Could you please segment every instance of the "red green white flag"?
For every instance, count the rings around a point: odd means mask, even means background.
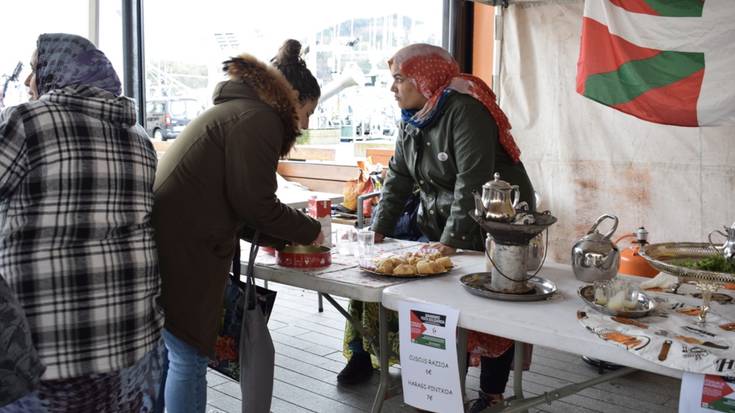
[[[576,87],[578,93],[595,101],[648,121],[664,124],[684,126],[707,126],[735,124],[735,0],[585,0],[585,6]]]

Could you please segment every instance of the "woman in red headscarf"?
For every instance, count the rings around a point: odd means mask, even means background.
[[[482,231],[467,213],[475,208],[473,190],[479,190],[498,171],[502,179],[520,187],[521,198],[534,208],[533,188],[520,158],[520,151],[510,132],[510,122],[497,104],[494,93],[480,78],[460,72],[457,62],[442,48],[426,44],[414,44],[401,49],[388,61],[394,81],[391,89],[402,112],[401,129],[385,181],[381,202],[372,225],[378,243],[386,235],[391,236],[405,204],[415,185],[420,187],[420,205],[416,222],[425,238],[446,255],[454,254],[457,248],[484,251],[484,241]],[[470,334],[470,362],[476,365],[482,355],[481,389],[490,396],[479,399],[487,405],[494,400],[500,400],[507,380],[513,349],[511,340],[488,335]],[[353,382],[352,377],[365,377],[366,355],[361,354],[361,337],[348,325],[346,337],[352,356],[339,382]],[[351,305],[354,315],[362,319],[367,328],[375,325],[377,311],[371,311],[368,304],[355,302]]]

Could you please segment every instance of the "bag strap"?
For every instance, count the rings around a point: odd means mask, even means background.
[[[256,259],[259,248],[257,243],[259,236],[259,232],[256,231],[253,235],[247,269],[246,270],[247,280],[244,293],[246,300],[247,308],[252,309],[255,307],[256,301],[254,273],[254,263]],[[239,238],[236,242],[232,265],[232,275],[239,283],[241,274],[241,254],[240,241]]]
[[[247,278],[245,294],[247,309],[251,310],[255,308],[257,302],[256,297],[256,293],[254,273],[254,264],[258,254],[259,246],[258,244],[259,232],[256,231],[253,236],[251,242],[251,246],[246,273]],[[238,269],[240,264],[238,260]]]
[[[235,250],[232,262],[232,267],[231,272],[233,277],[238,281],[239,281],[241,273],[240,266],[241,254],[240,241],[238,238],[235,244]]]

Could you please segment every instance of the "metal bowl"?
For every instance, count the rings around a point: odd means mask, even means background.
[[[651,313],[656,307],[655,301],[649,296],[643,292],[639,292],[637,305],[635,309],[629,309],[617,311],[610,309],[606,306],[595,303],[594,298],[594,285],[586,285],[578,288],[578,294],[584,302],[597,311],[607,315],[631,318],[638,318],[643,317]]]
[[[535,220],[535,224],[517,224],[488,220],[482,217],[478,217],[474,211],[470,211],[470,217],[474,220],[499,243],[507,245],[526,245],[535,237],[558,220],[547,211],[542,213],[536,212],[532,213]]]
[[[668,243],[650,244],[643,246],[640,250],[639,254],[647,260],[655,268],[659,270],[681,278],[685,281],[689,281],[709,283],[735,283],[735,274],[726,273],[695,269],[677,265],[677,261],[684,259],[700,259],[722,254],[714,248],[708,243],[682,243]]]

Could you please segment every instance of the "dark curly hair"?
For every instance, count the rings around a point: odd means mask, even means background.
[[[287,39],[280,48],[277,55],[271,59],[271,64],[281,72],[289,82],[295,90],[299,91],[299,101],[302,103],[309,100],[318,100],[321,94],[320,87],[316,79],[312,74],[301,57],[301,43],[293,39]]]

